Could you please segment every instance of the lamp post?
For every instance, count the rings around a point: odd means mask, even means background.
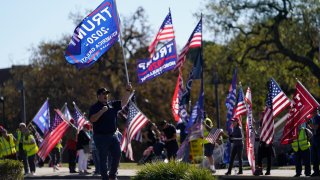
[[[0,97],[0,101],[2,104],[2,108],[3,118],[2,116],[3,120],[3,125],[6,126],[5,115],[5,100],[4,96],[2,96]]]
[[[217,128],[220,128],[220,120],[219,105],[218,89],[219,80],[218,75],[217,68],[213,67],[213,81],[215,88],[215,98],[216,96],[215,100],[216,110],[216,114]]]

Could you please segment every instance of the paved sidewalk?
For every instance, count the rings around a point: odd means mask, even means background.
[[[94,168],[87,170],[92,174],[84,175],[79,175],[78,173],[70,174],[69,171],[68,167],[60,167],[58,171],[57,169],[54,173],[53,168],[45,167],[41,167],[43,168],[36,168],[36,174],[32,176],[25,176],[25,179],[101,179],[101,176],[94,176],[93,174],[93,170]],[[124,169],[119,169],[118,174],[120,180],[125,180],[129,179],[136,174],[136,170]]]
[[[214,175],[219,177],[217,178],[221,180],[232,179],[269,179],[267,180],[275,179],[279,180],[286,179],[296,179],[294,180],[310,178],[313,180],[314,179],[318,179],[320,180],[320,177],[306,177],[303,175],[299,178],[292,178],[295,174],[295,170],[293,169],[272,169],[271,171],[271,175],[269,176],[261,175],[263,176],[253,176],[251,170],[245,170],[243,171],[243,175],[236,175],[236,173],[237,169],[232,171],[232,174],[228,176],[224,176],[228,169],[218,169],[216,173]],[[43,168],[37,168],[36,171],[36,175],[32,176],[26,176],[25,179],[44,179],[42,180],[49,179],[101,179],[101,177],[99,176],[93,176],[92,169],[88,170],[91,174],[87,175],[71,174],[69,173],[69,169],[66,167],[62,167],[58,169],[61,169],[53,173],[53,168],[45,167],[41,167]],[[119,169],[118,179],[121,180],[128,180],[136,174],[137,170],[129,169]]]

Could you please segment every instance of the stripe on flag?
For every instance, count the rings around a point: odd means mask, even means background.
[[[162,41],[174,39],[175,37],[174,32],[171,15],[171,14],[170,10],[169,12],[162,24],[155,38],[151,44],[150,45],[148,49],[149,53],[150,53],[150,57],[153,55],[156,50],[157,44]]]
[[[201,47],[202,45],[202,18],[201,18],[191,35],[188,40],[186,44],[179,55],[178,58],[175,68],[176,69],[177,69],[183,66],[183,62],[184,63],[186,59],[186,55],[189,50],[189,49],[194,48]]]
[[[128,124],[126,130],[125,128],[124,137],[122,141],[121,148],[122,151],[126,152],[126,157],[133,161],[134,160],[133,155],[131,144],[131,142],[139,131],[147,124],[149,120],[148,119],[137,107],[131,100],[129,103],[129,109],[127,123]]]
[[[212,144],[214,144],[217,140],[223,131],[222,129],[214,128],[212,129],[211,130],[208,135],[205,139]]]
[[[273,78],[272,77],[268,83],[268,92],[266,100],[266,104],[264,112],[262,119],[262,128],[260,136],[260,140],[266,143],[266,144],[270,144],[273,142],[274,134],[274,118],[287,107],[290,106],[290,101],[288,97],[287,97]]]
[[[58,117],[59,115],[61,119],[64,119],[56,126],[57,127],[51,130],[46,136],[39,148],[38,155],[43,161],[44,161],[47,156],[60,140],[65,133],[69,126],[69,125],[65,119],[65,118],[61,112],[57,109],[54,109]]]

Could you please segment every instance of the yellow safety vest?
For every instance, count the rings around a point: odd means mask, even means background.
[[[294,140],[292,144],[291,144],[294,151],[297,152],[299,149],[303,151],[307,149],[311,146],[306,135],[305,128],[301,128],[299,132],[299,134],[298,139]]]
[[[205,128],[207,127],[202,128],[204,129],[203,136],[204,137],[203,140],[203,144],[206,144],[210,142],[207,140],[206,139],[207,135],[208,137],[209,131]]]
[[[27,154],[27,156],[31,156],[37,153],[38,151],[38,147],[35,141],[33,135],[30,134],[29,136],[28,134],[27,141],[24,137],[23,142],[23,149]],[[34,141],[32,144],[28,144],[26,143],[31,143],[32,138]]]
[[[59,141],[58,144],[57,143],[56,148],[58,148],[59,152],[60,152],[63,147],[61,143]]]
[[[17,153],[19,150],[19,145],[21,138],[21,131],[19,130],[16,131],[17,135],[17,137],[16,141],[17,139],[16,144],[16,148],[15,146]]]
[[[9,138],[9,141],[7,141],[7,139],[3,137],[1,137],[1,156],[3,157],[8,156],[14,154],[16,154],[16,151],[14,139],[12,134],[8,134]]]

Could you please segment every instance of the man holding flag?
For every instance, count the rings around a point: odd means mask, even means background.
[[[98,101],[93,105],[91,107],[89,113],[89,118],[93,125],[93,138],[95,142],[99,155],[100,163],[100,172],[103,179],[116,179],[117,172],[121,154],[120,142],[116,134],[117,126],[117,116],[118,112],[122,109],[122,104],[127,102],[131,92],[133,91],[131,84],[129,83],[126,89],[128,93],[123,97],[122,101],[119,100],[109,101],[108,95],[111,94],[109,90],[105,88],[101,88],[97,90],[97,97]],[[110,153],[112,157],[111,167],[108,175],[107,171],[106,160],[107,162],[107,154]]]

